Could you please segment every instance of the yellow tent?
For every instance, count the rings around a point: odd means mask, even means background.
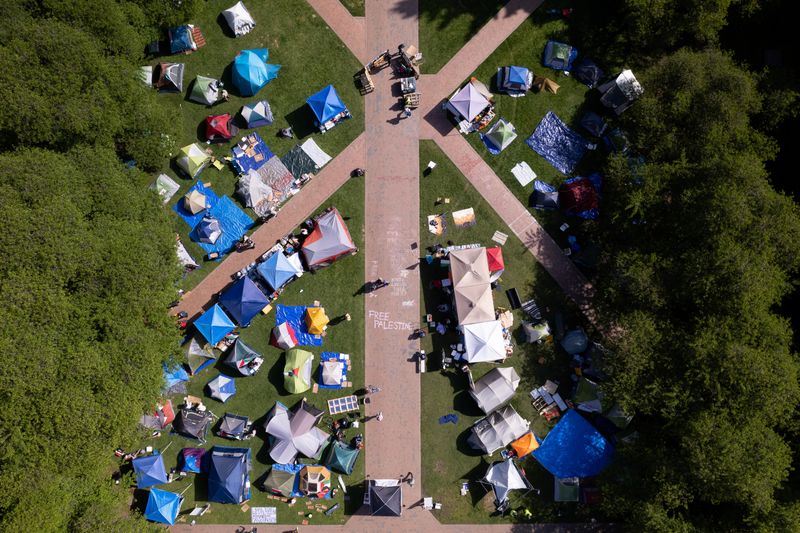
[[[511,443],[512,448],[520,458],[527,455],[538,448],[539,444],[532,432],[529,432]]]
[[[560,87],[557,83],[552,80],[548,78],[537,76],[533,82],[533,87],[538,91],[545,91],[549,92],[556,95]]]
[[[184,198],[184,205],[185,209],[193,214],[197,214],[206,209],[207,200],[205,195],[195,189],[186,194]]]
[[[329,319],[326,314],[324,308],[320,307],[310,307],[306,309],[305,320],[309,333],[317,335],[322,334],[329,321]]]

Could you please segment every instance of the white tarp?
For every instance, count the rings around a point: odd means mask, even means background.
[[[178,259],[180,263],[183,267],[194,268],[198,268],[199,264],[193,259],[186,249],[182,242],[178,239],[176,250]]]
[[[321,168],[331,160],[331,157],[318,146],[313,139],[309,139],[301,144],[301,149],[313,160],[317,167]]]
[[[511,171],[521,186],[525,187],[530,183],[537,177],[535,173],[531,168],[526,162],[520,162],[513,167]]]
[[[273,196],[272,188],[267,185],[257,171],[251,169],[244,175],[239,178],[236,191],[247,207],[251,208],[260,216],[264,216],[269,210],[272,204]]]

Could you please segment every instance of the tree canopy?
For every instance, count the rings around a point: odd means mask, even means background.
[[[147,527],[143,522],[118,520],[126,491],[112,490],[113,447],[135,440],[137,419],[158,397],[162,383],[161,364],[176,350],[179,337],[164,309],[173,298],[178,272],[173,228],[157,196],[146,188],[150,178],[139,169],[161,167],[175,138],[166,108],[135,77],[146,39],[158,35],[156,7],[183,18],[195,3],[80,0],[71,2],[15,0],[4,5],[5,22],[0,29],[0,188],[3,217],[0,244],[5,256],[0,264],[0,412],[0,529],[19,532],[33,526],[48,531],[78,530],[135,531]],[[122,160],[136,159],[138,167],[128,169]]]
[[[776,154],[774,143],[751,126],[752,118],[761,111],[762,98],[754,78],[719,50],[697,51],[679,50],[637,74],[647,91],[623,117],[623,125],[644,163],[616,156],[608,163],[605,208],[610,215],[601,224],[608,269],[602,269],[598,285],[605,314],[624,333],[614,342],[613,377],[605,386],[627,411],[640,413],[640,439],[624,451],[610,480],[613,515],[626,516],[634,527],[657,530],[704,526],[702,517],[712,515],[723,529],[770,514],[779,503],[775,496],[791,469],[792,453],[782,433],[800,398],[797,356],[790,351],[792,332],[787,320],[773,310],[793,287],[792,278],[800,263],[800,212],[791,199],[771,189],[764,163]]]

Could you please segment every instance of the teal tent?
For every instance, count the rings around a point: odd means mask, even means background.
[[[325,464],[330,470],[339,472],[348,475],[352,473],[355,464],[360,452],[358,449],[336,439],[328,449],[325,460]]]
[[[276,78],[281,67],[280,65],[267,64],[267,60],[269,56],[268,49],[264,48],[258,49],[244,50],[239,53],[234,60],[233,65],[232,80],[234,85],[237,89],[241,96],[253,96],[270,81]]]

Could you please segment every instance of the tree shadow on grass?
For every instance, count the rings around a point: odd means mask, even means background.
[[[149,490],[136,488],[133,492],[133,496],[131,502],[130,511],[137,513],[144,514],[149,496]]]
[[[285,356],[280,356],[270,368],[268,374],[268,380],[274,387],[279,396],[283,397],[291,395],[284,387],[284,372]]]

